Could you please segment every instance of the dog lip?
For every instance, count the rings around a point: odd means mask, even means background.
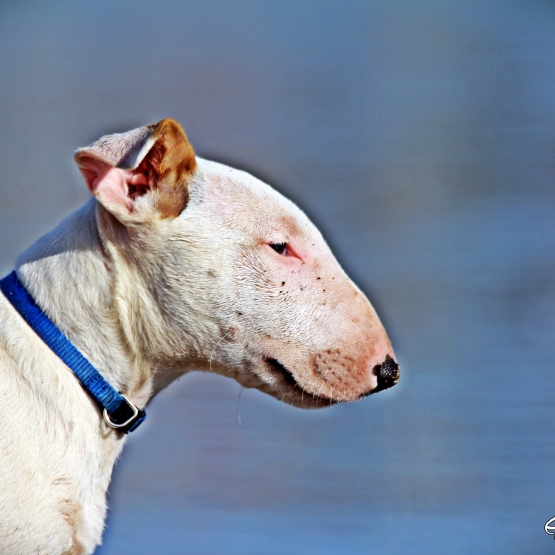
[[[265,358],[265,362],[275,370],[279,372],[286,383],[292,386],[301,388],[298,383],[294,377],[291,371],[289,370],[281,363],[277,359],[271,358]]]
[[[268,357],[264,357],[264,363],[271,368],[274,375],[279,375],[280,379],[290,387],[299,391],[299,393],[312,397],[313,400],[322,402],[328,405],[335,404],[339,402],[333,399],[311,393],[304,389],[296,380],[292,372],[276,359]]]

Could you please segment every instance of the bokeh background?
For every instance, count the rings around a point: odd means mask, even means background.
[[[106,132],[121,131],[171,116],[181,121],[199,154],[249,170],[295,200],[321,228],[344,267],[374,302],[390,333],[403,373],[398,387],[358,403],[315,412],[294,409],[224,378],[197,373],[184,377],[152,402],[147,423],[131,436],[109,492],[110,511],[100,555],[133,554],[259,555],[304,554],[552,554],[555,544],[542,528],[555,513],[555,271],[555,2],[546,0],[195,1],[4,1],[0,2],[0,270],[10,271],[18,253],[89,197],[72,163],[72,152]]]

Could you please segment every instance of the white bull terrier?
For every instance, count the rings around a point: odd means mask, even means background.
[[[243,386],[258,389],[294,406],[312,408],[357,399],[396,384],[399,372],[388,337],[370,303],[339,266],[318,230],[294,204],[248,173],[198,158],[180,125],[169,118],[126,133],[106,136],[76,153],[75,160],[94,198],[18,258],[16,272],[1,282],[0,309],[0,553],[7,555],[56,554],[90,554],[100,542],[106,510],[105,496],[115,462],[122,449],[127,433],[141,422],[148,401],[171,382],[190,370],[210,370],[235,379]]]

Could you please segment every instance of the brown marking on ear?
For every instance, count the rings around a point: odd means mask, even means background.
[[[183,211],[187,204],[189,196],[188,186],[190,178],[197,167],[194,150],[180,124],[173,119],[167,118],[157,124],[151,136],[155,143],[145,158],[137,168],[138,172],[145,172],[157,193],[157,205],[158,211],[163,218],[177,217]]]

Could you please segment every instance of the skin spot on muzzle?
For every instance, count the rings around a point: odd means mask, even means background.
[[[376,365],[373,369],[373,374],[377,376],[378,380],[378,386],[370,393],[375,393],[393,386],[398,382],[400,374],[399,365],[395,362],[396,361],[387,354],[385,360],[381,365]]]

